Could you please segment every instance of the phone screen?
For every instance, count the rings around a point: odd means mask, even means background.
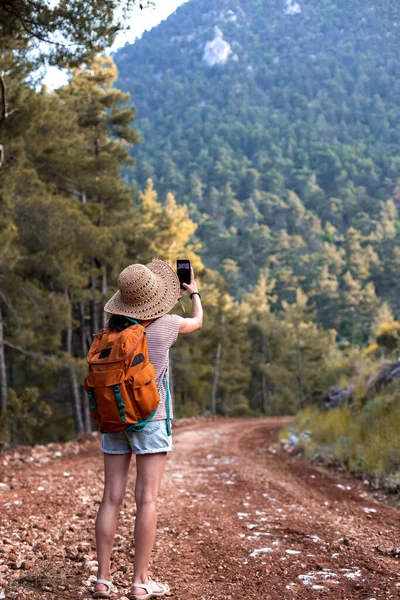
[[[177,272],[179,280],[181,284],[181,288],[184,289],[182,285],[182,283],[190,284],[190,278],[191,280],[190,273],[190,261],[187,259],[180,259],[182,260],[177,260]]]

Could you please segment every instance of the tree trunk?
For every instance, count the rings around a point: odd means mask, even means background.
[[[186,377],[185,376],[183,383],[182,403],[182,407],[183,406],[187,403],[188,397],[188,389]]]
[[[5,357],[5,347],[3,343],[0,343],[0,411],[6,410],[7,406],[8,387],[7,384],[7,375]],[[1,306],[0,302],[0,339],[2,342],[4,338],[3,315]]]
[[[82,410],[84,425],[84,431],[88,433],[92,432],[92,424],[90,412],[89,403],[88,397],[83,387],[82,388]]]
[[[226,394],[227,393],[223,392],[223,396],[221,404],[221,408],[223,416],[226,417],[228,416],[228,412],[226,398]]]
[[[222,314],[221,321],[221,332],[218,343],[216,356],[214,377],[212,386],[211,397],[211,405],[210,410],[212,415],[216,415],[216,398],[220,367],[220,363],[222,348],[222,341],[224,330],[225,316],[226,315]]]
[[[9,353],[8,368],[8,384],[10,388],[16,387],[15,386],[16,370],[16,366],[14,356],[14,350],[10,349]]]
[[[76,374],[75,364],[73,364],[72,349],[72,306],[70,300],[68,288],[65,291],[65,297],[69,304],[69,316],[66,340],[66,351],[68,358],[68,363],[67,368],[69,375],[70,386],[74,418],[76,434],[84,431],[84,426],[81,408],[81,400],[79,390],[79,386]]]
[[[265,416],[266,414],[267,416],[268,406],[268,396],[267,383],[265,374],[262,374],[261,379],[262,399],[262,410]]]
[[[75,426],[76,433],[82,433],[85,429],[82,415],[81,406],[81,400],[79,392],[79,384],[77,379],[75,366],[71,362],[68,366],[68,368],[70,379],[70,385],[73,407],[73,412],[74,416]]]
[[[91,334],[94,335],[98,332],[99,328],[98,315],[97,306],[95,300],[91,300],[90,303],[90,316],[91,330]],[[93,278],[92,283],[92,291],[95,291],[95,281]]]
[[[217,349],[215,365],[214,379],[213,380],[211,395],[211,405],[210,410],[212,415],[216,415],[216,396],[219,374],[220,363],[221,349],[221,339],[219,339]]]
[[[305,405],[305,393],[303,377],[302,370],[302,359],[298,331],[296,331],[296,350],[297,372],[297,382],[299,391],[300,399],[300,408],[303,409]]]
[[[81,347],[82,357],[86,357],[88,352],[87,338],[86,334],[85,313],[85,307],[84,302],[80,302],[79,304],[80,326],[80,335]]]
[[[86,328],[85,317],[85,306],[84,302],[79,302],[80,328],[80,337],[82,357],[86,357],[88,352],[88,340]],[[83,419],[84,431],[90,433],[92,430],[92,425],[88,398],[84,389],[82,385],[81,390],[81,411]]]
[[[104,264],[102,267],[102,269],[101,292],[104,297],[107,295],[108,289],[107,270],[107,266]],[[106,314],[103,309],[102,314],[102,327],[106,327],[107,323],[107,319]]]
[[[263,371],[261,378],[262,400],[262,409],[264,414],[267,415],[268,405],[268,398],[267,381],[265,373]],[[266,358],[266,352],[267,346],[266,337],[263,333],[262,338],[262,353],[264,365]]]

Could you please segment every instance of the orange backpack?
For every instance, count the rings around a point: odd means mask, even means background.
[[[160,401],[160,397],[156,382],[156,375],[154,366],[149,361],[146,334],[146,328],[133,319],[127,319],[134,324],[118,332],[106,327],[97,333],[87,355],[87,361],[89,365],[89,371],[85,379],[84,387],[89,397],[91,415],[102,433],[109,433],[120,432],[124,430],[135,431],[141,431],[146,424],[154,415]],[[169,398],[167,398],[167,410],[169,407]]]

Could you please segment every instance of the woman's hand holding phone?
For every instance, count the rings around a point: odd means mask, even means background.
[[[194,271],[192,267],[190,267],[190,273],[191,277],[190,284],[182,283],[182,285],[186,291],[190,294],[194,292],[198,292],[198,290],[196,282],[194,276]]]
[[[200,300],[200,296],[196,294],[192,296],[192,317],[183,319],[179,329],[179,333],[183,334],[190,333],[197,330],[201,328],[203,323],[203,312],[202,305]],[[198,291],[197,285],[194,276],[194,272],[192,266],[190,269],[190,284],[182,283],[184,290],[191,294]]]

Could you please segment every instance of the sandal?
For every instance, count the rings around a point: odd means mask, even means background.
[[[101,579],[97,579],[96,584],[102,584],[106,585],[108,589],[105,592],[104,590],[100,591],[94,591],[93,594],[93,598],[107,598],[111,597],[111,593],[114,592],[118,592],[118,590],[114,585],[111,580],[109,581]]]
[[[164,596],[170,591],[169,585],[159,583],[157,582],[153,582],[149,576],[147,584],[133,583],[131,587],[136,587],[144,589],[148,593],[142,594],[135,594],[131,592],[126,595],[131,600],[148,600],[152,598],[156,598]],[[152,590],[152,584],[155,584],[161,587],[161,591],[157,592]]]

